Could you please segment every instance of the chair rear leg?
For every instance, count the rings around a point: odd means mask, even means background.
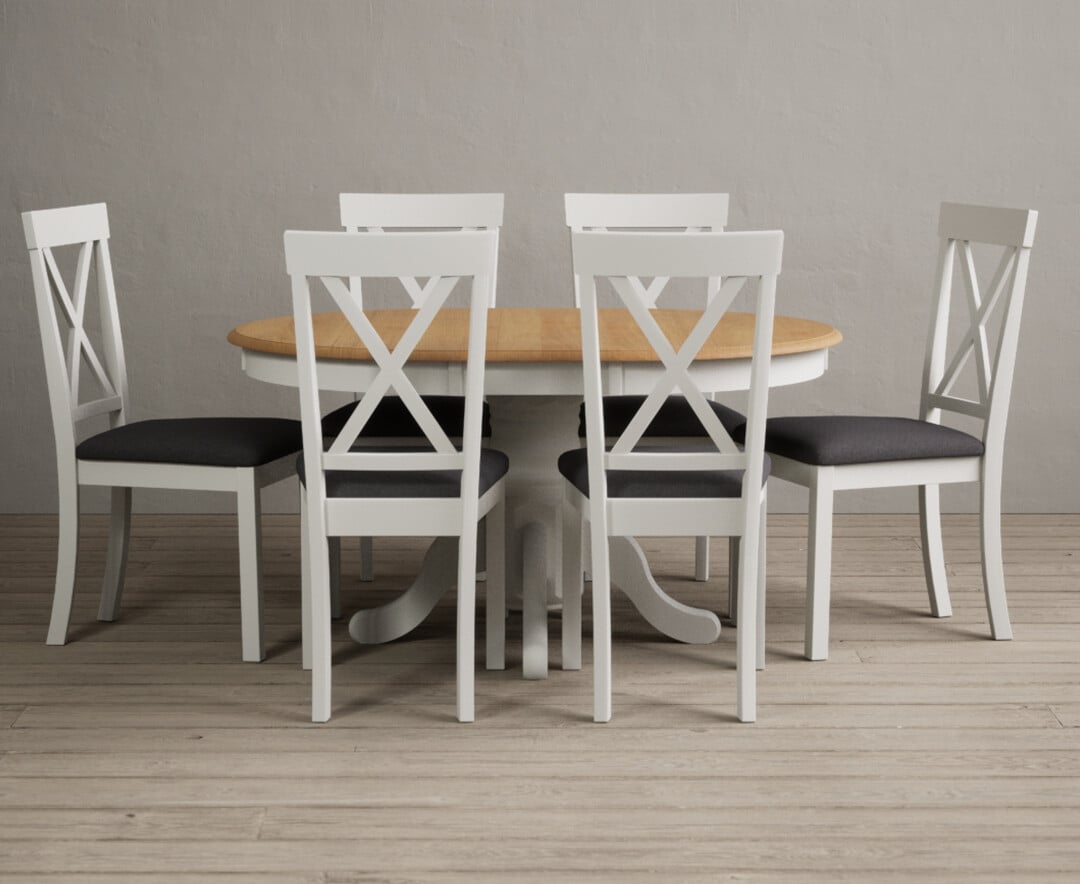
[[[919,487],[920,526],[924,567],[931,612],[934,617],[948,617],[952,615],[951,604],[948,589],[942,541],[940,504],[940,485],[925,485]]]
[[[700,536],[695,539],[695,580],[699,582],[708,582],[709,576],[710,538],[707,536]]]
[[[115,621],[119,615],[125,575],[130,533],[132,492],[130,488],[114,487],[111,491],[111,503],[109,535],[105,571],[97,620],[109,622]]]
[[[996,640],[1012,640],[1012,630],[1007,605],[1003,566],[1003,556],[1001,534],[1001,481],[1000,470],[987,470],[984,459],[982,480],[980,484],[981,500],[980,519],[981,553],[984,589],[992,636]]]
[[[254,474],[254,470],[242,470],[239,479],[237,502],[240,568],[240,587],[242,642],[242,659],[246,662],[260,662],[264,657],[262,626],[263,612],[263,598],[261,580],[261,495]]]
[[[307,670],[312,670],[311,575],[310,553],[306,507],[306,496],[301,485],[300,504],[300,537],[301,557],[300,566],[301,588],[301,628],[302,650],[302,669]]]
[[[341,581],[342,557],[341,552],[342,538],[335,536],[327,539],[330,575],[330,607],[332,619],[336,620],[341,618],[342,612],[340,595],[341,587]],[[362,538],[369,541],[371,538]],[[370,562],[370,558],[365,561]]]
[[[562,625],[562,670],[581,670],[582,610],[583,576],[582,549],[583,520],[577,510],[567,500],[562,509]]]
[[[371,537],[360,537],[360,553],[361,559],[360,580],[364,582],[371,582],[374,580],[373,559],[373,541]]]
[[[312,676],[311,716],[313,722],[327,722],[331,715],[331,678],[332,656],[330,603],[329,586],[330,582],[329,555],[324,519],[318,514],[313,515],[307,507],[305,514],[308,574],[309,620],[310,642],[310,661]]]
[[[61,475],[59,489],[57,567],[52,608],[46,642],[47,645],[62,645],[66,643],[72,605],[78,555],[79,487],[75,481],[65,482]]]
[[[487,557],[487,553],[488,531],[485,517],[481,518],[478,530],[477,547],[477,579],[480,583],[486,581]]]
[[[810,485],[806,611],[805,628],[805,654],[808,660],[824,660],[828,657],[833,509],[834,500],[833,477],[830,467],[816,470]]]
[[[501,499],[487,514],[485,520],[486,551],[485,564],[486,573],[485,596],[485,656],[486,668],[490,670],[505,670],[505,642],[506,620],[505,581],[506,576],[505,557],[506,540],[505,531],[505,500]]]
[[[766,602],[766,528],[767,506],[763,495],[759,524],[758,541],[757,602],[756,635],[756,668],[760,671],[765,669],[765,624]]]
[[[738,582],[740,551],[740,538],[732,535],[729,539],[728,566],[728,602],[727,615],[733,626],[737,625],[738,603]]]

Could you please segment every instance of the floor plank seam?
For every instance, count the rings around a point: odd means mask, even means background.
[[[478,723],[465,729],[453,720],[453,601],[449,598],[411,640],[359,651],[335,625],[335,719],[320,727],[307,723],[308,676],[298,666],[296,516],[268,515],[264,540],[267,638],[275,656],[259,668],[238,663],[233,524],[227,517],[145,515],[137,519],[125,617],[104,629],[94,621],[107,521],[89,516],[70,644],[45,649],[38,634],[49,614],[56,518],[1,518],[0,596],[0,713],[0,881],[138,881],[186,884],[208,879],[271,884],[436,881],[546,882],[552,876],[584,881],[709,880],[851,882],[1076,880],[1080,853],[1080,598],[1079,517],[1005,517],[1006,573],[1017,641],[990,642],[982,599],[977,516],[946,516],[943,528],[955,614],[948,622],[928,618],[916,516],[837,516],[830,661],[810,664],[802,656],[806,516],[770,516],[768,669],[758,679],[759,722],[739,726],[726,714],[734,693],[732,629],[712,648],[662,642],[622,600],[614,605],[616,718],[606,727],[589,722],[592,671],[561,672],[558,619],[551,618],[552,671],[547,682],[522,682],[519,672],[477,673]],[[693,582],[693,541],[642,540],[650,563],[682,601],[722,609],[727,545],[716,541],[709,584]],[[420,541],[377,545],[378,590],[351,583],[344,592],[346,607],[385,603],[403,589],[425,549]],[[519,665],[520,620],[509,621],[508,662]],[[358,577],[358,546],[346,548],[346,580]]]

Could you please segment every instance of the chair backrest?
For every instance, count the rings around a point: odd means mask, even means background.
[[[761,485],[776,283],[781,268],[783,237],[781,230],[727,233],[651,233],[576,231],[572,236],[574,274],[580,279],[587,438],[590,481],[607,470],[745,470],[743,494]],[[599,336],[596,279],[606,277],[654,350],[665,369],[609,452],[605,450],[601,379],[601,344]],[[690,372],[691,364],[747,281],[758,280],[754,299],[755,325],[751,366],[750,399],[745,449],[740,450],[715,414]],[[632,276],[721,277],[724,282],[678,350],[671,344],[654,317],[651,303],[629,281]],[[651,452],[634,450],[666,398],[676,389],[687,399],[716,450],[700,452]]]
[[[988,450],[1003,446],[1028,269],[1037,220],[1037,211],[942,203],[939,218],[940,249],[934,310],[932,317],[924,371],[921,411],[922,419],[939,422],[946,411],[983,420],[983,438]],[[949,354],[949,322],[955,275],[961,276],[970,323],[956,350]],[[973,243],[1002,247],[1002,253],[988,286],[981,290],[978,279]],[[974,357],[976,399],[963,398],[952,392],[970,358]],[[991,352],[987,323],[998,308],[1001,318],[996,344]]]
[[[567,193],[564,198],[566,223],[571,231],[620,229],[624,230],[643,229],[685,231],[723,231],[728,222],[729,195],[725,193],[613,194],[583,193]],[[629,277],[630,283],[654,306],[670,279],[662,276],[654,278],[647,286],[639,277]],[[708,299],[714,297],[722,282],[719,277],[708,279]],[[575,306],[580,306],[580,296],[575,275]]]
[[[349,232],[381,232],[388,230],[444,229],[449,230],[494,230],[497,234],[503,223],[504,195],[499,193],[433,194],[368,193],[340,193],[339,200],[342,226]],[[415,277],[402,277],[399,281],[416,304],[426,296],[424,288]],[[357,297],[361,297],[361,279],[354,279],[350,282]],[[491,306],[495,305],[497,286],[493,279],[491,291]],[[426,286],[438,285],[438,278],[427,279]]]
[[[98,204],[25,212],[22,216],[27,246],[29,250],[58,456],[73,457],[78,422],[106,413],[113,427],[124,423],[127,398],[127,378],[108,242],[110,236],[106,204]],[[93,264],[96,272],[96,286],[101,325],[101,352],[94,348],[86,329],[89,280]],[[53,251],[68,246],[78,246],[76,265],[70,289],[64,280]],[[92,398],[81,402],[84,364],[99,389]]]
[[[291,277],[307,482],[321,482],[323,470],[463,470],[462,494],[476,493],[481,436],[481,417],[488,303],[497,260],[497,234],[493,231],[418,233],[350,233],[287,231],[284,236],[287,270]],[[456,449],[405,372],[408,359],[461,277],[470,278],[468,351],[465,378],[465,421],[462,450]],[[379,371],[335,439],[324,447],[320,417],[318,376],[312,318],[311,278],[318,278],[376,363]],[[386,343],[364,313],[360,300],[342,278],[393,278],[402,276],[439,277],[442,283],[425,291],[408,326],[392,346]],[[352,450],[377,404],[393,390],[419,425],[432,450],[421,452],[398,452]]]

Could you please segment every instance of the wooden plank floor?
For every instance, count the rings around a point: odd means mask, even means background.
[[[334,718],[325,726],[308,723],[308,680],[299,668],[297,525],[291,516],[268,517],[265,546],[266,617],[270,656],[262,665],[240,663],[234,522],[216,516],[141,516],[135,520],[123,617],[116,625],[95,622],[106,526],[100,516],[85,520],[71,644],[59,649],[43,646],[54,569],[55,523],[49,517],[1,516],[0,521],[0,881],[152,882],[597,881],[1077,881],[1080,865],[1080,516],[1016,516],[1006,519],[1006,570],[1016,639],[1011,644],[988,641],[974,518],[948,517],[946,543],[955,617],[929,618],[914,516],[841,516],[836,522],[832,659],[815,665],[801,659],[805,519],[782,515],[769,521],[768,670],[759,676],[759,722],[748,726],[734,721],[733,629],[712,646],[683,646],[658,637],[621,598],[615,605],[614,719],[608,726],[591,723],[591,670],[553,673],[545,683],[520,679],[520,620],[509,621],[509,671],[477,674],[477,723],[463,726],[453,721],[453,607],[450,599],[409,639],[375,649],[351,645],[342,622],[335,627]],[[674,595],[691,603],[721,608],[727,544],[714,543],[712,583],[693,583],[691,541],[645,541],[654,570]],[[347,610],[391,598],[419,565],[422,542],[380,542],[375,588],[348,579]],[[346,577],[359,571],[355,545],[345,552]]]

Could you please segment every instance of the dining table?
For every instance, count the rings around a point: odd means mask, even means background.
[[[522,671],[526,678],[544,678],[548,670],[547,610],[561,600],[562,549],[566,530],[577,530],[564,512],[564,483],[555,466],[560,453],[579,446],[579,409],[583,394],[580,310],[573,307],[492,307],[488,313],[484,391],[493,416],[491,446],[508,454],[506,580],[508,599],[518,599],[523,609]],[[643,551],[634,538],[612,538],[610,544],[612,584],[625,594],[645,619],[661,633],[685,643],[710,643],[720,636],[720,620],[713,611],[685,605],[665,592],[654,579]],[[400,637],[420,624],[456,580],[456,538],[435,538],[415,580],[400,598],[381,606],[358,611],[350,619],[349,634],[360,643],[380,643]],[[612,308],[598,311],[605,395],[650,393],[663,371],[662,363],[628,311]],[[408,359],[406,374],[422,395],[463,394],[467,352],[468,310],[442,309]],[[366,390],[380,371],[346,319],[339,312],[316,313],[313,320],[319,389],[357,394]],[[820,377],[827,369],[830,349],[843,339],[837,328],[811,319],[775,316],[769,386],[791,385]],[[755,319],[752,313],[728,312],[699,351],[689,373],[701,389],[713,393],[747,390]],[[242,371],[255,380],[294,387],[298,384],[294,327],[291,315],[248,321],[229,332],[228,341],[240,349]],[[655,309],[652,315],[676,350],[684,342],[702,313],[692,309]],[[393,348],[416,313],[408,308],[364,311],[388,347]]]

